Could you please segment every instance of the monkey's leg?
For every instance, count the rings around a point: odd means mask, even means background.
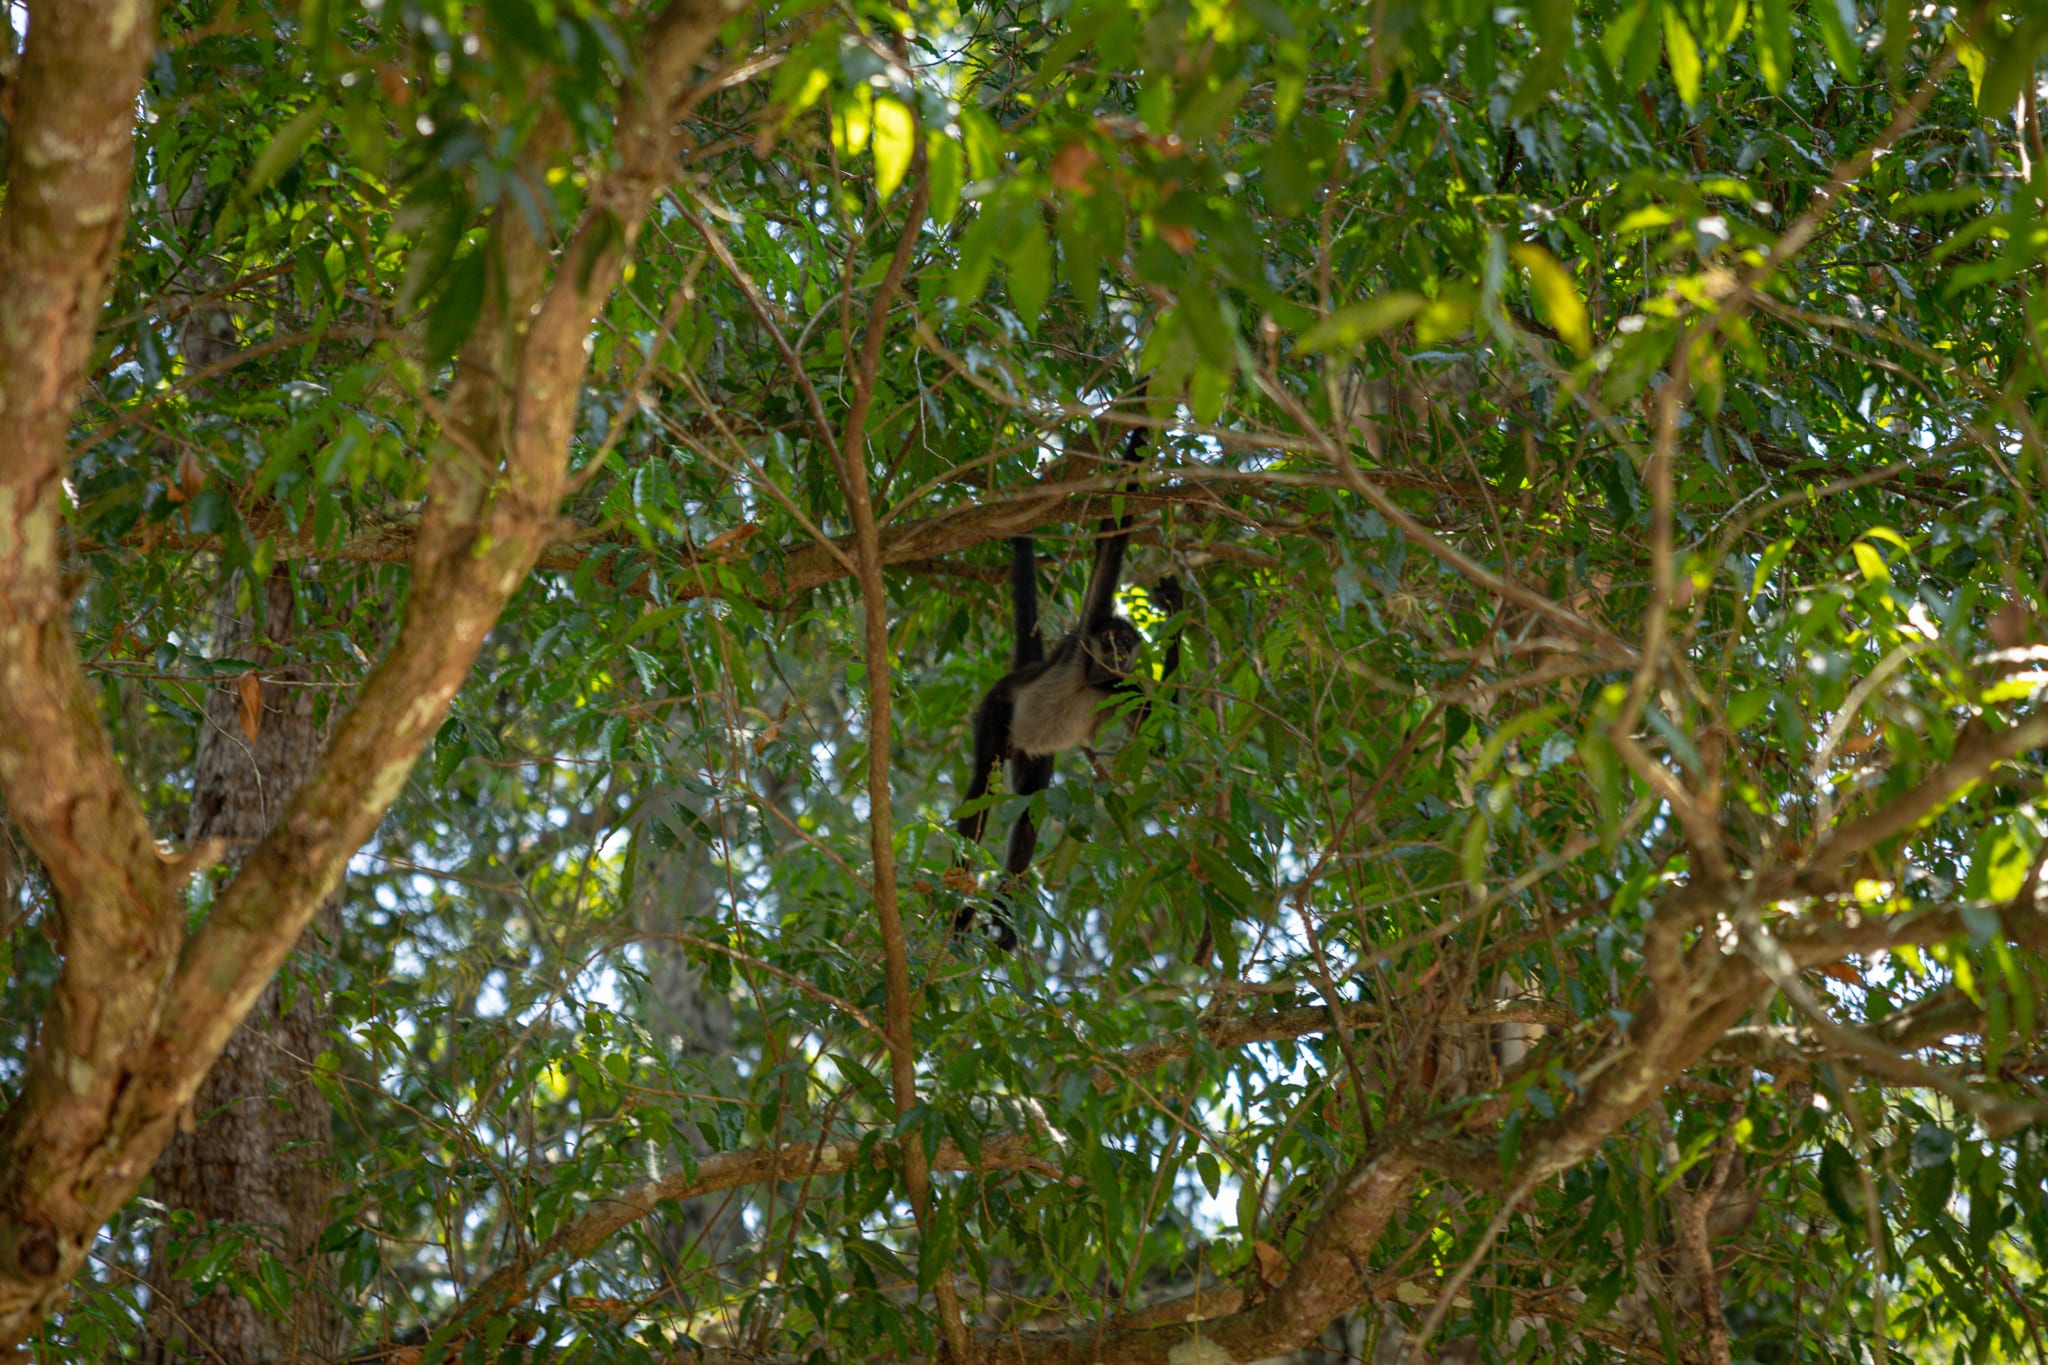
[[[1010,905],[1014,893],[1028,875],[1037,844],[1037,831],[1028,806],[1018,816],[1010,832],[1002,882],[991,900],[991,923],[997,945],[1005,951],[1013,950],[1017,942]],[[1054,754],[1034,755],[1018,754],[1013,759],[1011,769],[1013,794],[1028,797],[1049,787],[1055,766]]]
[[[1014,702],[1009,679],[1005,677],[988,693],[977,708],[973,718],[974,736],[972,768],[963,804],[970,804],[987,795],[993,772],[1008,754]],[[981,839],[988,819],[985,808],[960,815],[956,821],[956,829],[963,839],[977,844]]]
[[[1014,702],[1011,678],[1007,677],[997,683],[984,698],[974,713],[974,754],[963,805],[971,806],[987,795],[993,773],[1009,751]],[[964,841],[979,844],[987,824],[988,810],[984,807],[958,816],[955,829]],[[972,927],[976,914],[971,900],[955,910],[953,932],[962,934]],[[970,856],[962,852],[953,866],[957,877],[948,880],[972,890],[973,875],[963,870],[970,866]]]

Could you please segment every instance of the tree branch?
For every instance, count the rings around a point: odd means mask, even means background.
[[[1046,481],[1000,497],[941,510],[921,520],[877,526],[883,567],[916,571],[955,554],[1056,523],[1092,521],[1108,513],[1113,496],[1106,478]],[[244,530],[251,541],[270,540],[278,558],[398,564],[411,561],[422,529],[423,504],[397,502],[356,514],[350,534],[335,546],[320,545],[310,524],[291,525],[282,506],[267,502],[243,508]],[[780,548],[760,600],[777,603],[846,577],[856,549],[854,535],[834,536],[829,545],[796,540]],[[557,519],[534,567],[545,572],[573,572],[596,553],[611,550],[642,552],[638,539]],[[1240,479],[1235,471],[1183,466],[1169,471],[1179,486],[1151,488],[1129,499],[1137,505],[1202,504],[1213,499],[1206,483]],[[221,538],[215,533],[192,534],[164,523],[134,533],[119,543],[155,550],[203,551],[219,549]],[[729,595],[718,578],[677,576],[670,591],[678,601]],[[687,564],[729,564],[749,554],[741,545],[711,550],[685,544],[673,556]],[[1243,552],[1216,546],[1210,551],[1218,558],[1242,557]],[[76,547],[83,552],[102,552],[110,546],[89,541]],[[1285,484],[1285,478],[1261,475],[1260,481]]]
[[[123,1093],[135,1052],[155,1024],[156,986],[168,968],[182,927],[176,893],[184,876],[159,860],[147,821],[101,725],[70,635],[60,539],[66,444],[132,185],[132,122],[156,24],[152,4],[81,1],[39,6],[28,31],[6,148],[4,211],[0,211],[0,799],[49,874],[60,912],[51,921],[64,964],[16,1100],[0,1123],[0,1355],[8,1355],[57,1304],[111,1205],[99,1148],[109,1115]],[[114,1175],[118,1198],[133,1187]]]

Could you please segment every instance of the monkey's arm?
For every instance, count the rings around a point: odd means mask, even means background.
[[[1116,615],[1115,601],[1121,575],[1121,563],[1128,541],[1133,518],[1128,503],[1122,517],[1105,517],[1099,524],[1096,558],[1086,585],[1080,617],[1081,630],[1092,630]],[[1122,456],[1124,463],[1135,464],[1142,460],[1146,436],[1145,428],[1133,427],[1126,439]],[[1125,490],[1127,495],[1137,491],[1138,483],[1133,479]]]
[[[1121,563],[1128,538],[1128,516],[1121,523],[1107,518],[1102,524],[1095,560],[1087,582],[1079,620],[1082,632],[1095,630],[1116,615],[1116,596],[1121,574]]]
[[[1013,669],[1044,661],[1044,647],[1038,612],[1035,550],[1033,538],[1027,535],[1011,538],[1012,564],[1011,576],[1014,630]]]
[[[1169,575],[1161,578],[1151,590],[1154,605],[1172,622],[1159,682],[1163,685],[1173,681],[1180,664],[1185,600],[1182,588],[1177,576]],[[1133,714],[1133,729],[1141,728],[1149,718],[1153,701],[1153,692],[1146,690],[1139,705]]]
[[[1156,604],[1172,623],[1166,655],[1163,664],[1161,681],[1171,680],[1178,671],[1184,624],[1181,617],[1186,605],[1182,587],[1177,576],[1168,575],[1161,578],[1152,591]]]

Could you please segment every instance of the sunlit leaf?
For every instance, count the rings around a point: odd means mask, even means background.
[[[1548,250],[1538,243],[1520,243],[1509,248],[1511,258],[1526,272],[1532,289],[1545,316],[1568,346],[1581,357],[1590,354],[1592,344],[1590,325],[1584,303],[1566,270]]]
[[[915,121],[910,107],[893,98],[884,96],[873,103],[873,150],[876,168],[876,193],[881,202],[886,203],[901,184],[910,166],[915,145]]]

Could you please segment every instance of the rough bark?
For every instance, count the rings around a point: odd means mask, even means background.
[[[154,27],[153,7],[130,0],[81,1],[38,8],[22,57],[7,148],[5,206],[0,212],[0,787],[15,827],[45,867],[57,905],[51,930],[68,962],[42,1022],[37,1047],[0,1130],[0,1350],[21,1339],[56,1306],[106,1214],[107,1121],[129,1080],[125,1060],[145,1046],[158,1021],[158,989],[174,960],[180,926],[173,884],[91,703],[69,628],[60,552],[66,438],[124,217],[132,170],[131,124]]]
[[[180,892],[191,868],[161,855],[93,705],[67,624],[69,605],[60,577],[65,443],[129,187],[132,115],[154,20],[146,4],[78,2],[39,9],[24,58],[22,114],[8,140],[9,195],[0,219],[0,793],[52,879],[62,971],[24,1080],[0,1127],[0,1352],[26,1339],[60,1304],[101,1226],[138,1188],[212,1065],[405,783],[502,610],[549,540],[561,500],[590,323],[616,287],[654,194],[674,171],[673,105],[731,10],[713,0],[672,0],[642,31],[635,85],[621,105],[614,168],[592,184],[587,210],[562,244],[533,238],[515,211],[493,217],[488,238],[500,284],[463,353],[444,437],[463,454],[439,451],[413,556],[411,592],[397,638],[279,821],[251,852],[188,941]]]
[[[142,1358],[147,1363],[203,1359],[230,1365],[332,1359],[342,1342],[331,1265],[315,1253],[333,1183],[328,1157],[330,1105],[309,1080],[328,1020],[324,988],[301,978],[288,998],[273,979],[207,1076],[191,1108],[196,1127],[173,1138],[154,1168],[151,1193],[165,1206],[195,1214],[197,1225],[176,1239],[160,1232],[150,1255],[151,1306]],[[255,602],[238,611],[236,581],[225,583],[217,606],[212,652],[258,664],[260,719],[253,737],[245,731],[243,681],[227,680],[209,693],[185,838],[192,844],[219,838],[234,848],[251,846],[267,832],[317,760],[324,729],[313,690],[303,686],[289,659],[297,622],[290,571],[280,564],[263,587],[260,635]],[[295,1290],[288,1316],[268,1315],[243,1295],[221,1290],[198,1297],[182,1268],[221,1236],[248,1237],[236,1267],[246,1274],[261,1253],[285,1265]],[[338,900],[330,897],[315,924],[331,932]]]

